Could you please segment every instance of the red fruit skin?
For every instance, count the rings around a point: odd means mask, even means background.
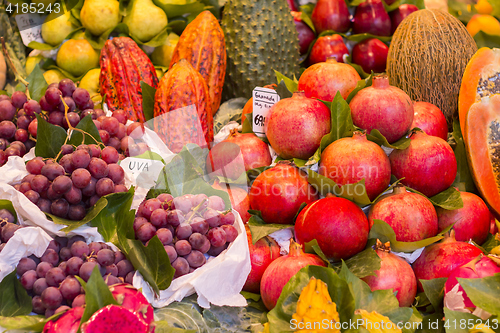
[[[367,0],[356,7],[356,11],[354,16],[353,31],[354,34],[369,33],[378,36],[391,36],[391,20],[383,5],[382,0]]]
[[[428,199],[418,194],[409,192],[402,186],[394,189],[392,194],[388,194],[381,197],[375,204],[371,206],[368,217],[371,227],[375,219],[381,220],[389,224],[393,229],[396,235],[396,239],[399,241],[409,242],[416,241],[435,236],[438,232],[438,220],[435,208]]]
[[[430,103],[426,102],[416,102],[413,104],[414,110],[414,118],[412,123],[411,128],[419,128],[427,134],[429,135],[438,137],[446,141],[448,136],[448,128],[445,116],[440,109],[436,106]]]
[[[76,333],[80,325],[81,318],[83,314],[84,310],[82,307],[76,307],[69,310],[62,315],[55,321],[49,321],[44,325],[43,333],[58,333],[62,332],[67,333]]]
[[[269,111],[265,124],[265,132],[271,146],[283,159],[299,158],[307,160],[315,153],[319,146],[323,136],[330,132],[331,122],[330,120],[331,114],[330,110],[320,101],[310,98],[305,97],[303,92],[295,92],[291,98],[286,98],[273,105]]]
[[[347,199],[336,197],[327,197],[309,204],[301,211],[297,218],[294,229],[297,241],[303,246],[308,242],[316,239],[321,249],[327,258],[337,261],[348,258],[358,253],[364,249],[368,239],[369,227],[367,218],[363,211],[355,204]]]
[[[260,293],[260,285],[262,277],[267,267],[275,260],[280,257],[280,246],[271,238],[266,236],[266,237],[260,239],[253,245],[250,231],[247,227],[247,237],[250,254],[251,266],[251,270],[243,287],[244,291],[255,293]]]
[[[291,11],[300,11],[300,9],[297,4],[295,0],[287,0],[287,2]]]
[[[357,64],[361,66],[364,72],[369,73],[372,71],[375,73],[380,73],[385,72],[386,68],[387,58],[389,48],[386,44],[379,40],[375,38],[370,38],[362,41],[355,45],[352,51],[352,61]]]
[[[279,164],[274,167],[266,170],[255,179],[249,193],[251,209],[261,211],[263,219],[267,223],[291,224],[296,213],[303,202],[308,204],[318,199],[318,195],[312,186],[308,183],[307,178],[298,168],[285,164]]]
[[[345,100],[356,86],[358,81],[361,80],[360,76],[352,66],[335,61],[335,59],[327,59],[327,61],[315,64],[307,68],[302,74],[299,79],[298,86],[298,91],[304,91],[307,98],[315,98],[326,101],[332,101],[339,90],[341,95]]]
[[[398,179],[404,178],[400,182],[418,191],[429,197],[433,196],[437,194],[451,186],[455,179],[457,170],[457,162],[453,150],[447,142],[440,138],[418,131],[411,135],[411,142],[408,148],[401,150],[394,150],[389,157],[391,164],[392,174]]]
[[[109,288],[113,296],[118,302],[122,307],[126,308],[131,311],[144,321],[149,325],[154,321],[154,312],[153,308],[142,293],[129,284],[123,283],[121,284],[115,284]]]
[[[412,13],[419,10],[417,6],[410,4],[403,4],[398,7],[398,8],[394,10],[389,13],[391,21],[391,36],[395,31],[401,22],[408,16]]]
[[[237,186],[233,184],[230,185],[216,181],[212,186],[213,188],[227,192],[229,196],[231,203],[232,207],[239,213],[241,218],[244,223],[247,223],[251,216],[248,211],[250,208],[249,196],[246,190]]]
[[[140,317],[128,308],[116,305],[107,305],[94,313],[90,319],[81,326],[82,333],[106,333],[114,331],[124,333],[151,333],[149,325]]]
[[[344,55],[349,55],[349,51],[343,40],[343,38],[339,35],[333,35],[329,36],[325,36],[319,37],[312,47],[311,52],[309,56],[309,64],[312,65],[317,63],[326,62],[327,58],[333,57],[340,63],[344,63]]]
[[[391,175],[390,160],[380,146],[373,142],[367,140],[365,134],[355,133],[352,138],[347,137],[335,141],[326,148],[322,153],[318,173],[331,179],[338,185],[352,184],[356,183],[362,179],[365,179],[365,186],[368,197],[373,200],[389,186]]]
[[[299,44],[300,48],[300,54],[304,54],[308,52],[310,45],[316,36],[312,29],[306,24],[302,21],[301,16],[302,13],[299,11],[292,11],[291,13],[294,19],[295,26],[298,33]]]
[[[294,250],[293,242],[290,246],[290,253],[275,260],[267,267],[262,277],[260,291],[263,303],[269,311],[270,310],[275,307],[283,288],[290,279],[293,276],[301,269],[309,265],[313,265],[326,267],[326,266],[322,259],[316,255],[304,253],[300,248]]]
[[[311,18],[318,34],[327,30],[332,30],[338,32],[346,32],[350,29],[351,23],[349,18],[350,14],[347,6],[344,0],[318,0],[312,14]]]
[[[393,143],[402,137],[410,130],[414,115],[413,104],[409,96],[400,89],[390,85],[387,76],[378,76],[374,78],[372,86],[361,90],[356,94],[349,104],[354,125],[366,130],[368,134],[374,129],[379,130],[381,134],[385,136],[389,143]]]
[[[390,252],[389,252],[378,249],[375,251],[381,260],[381,269],[374,271],[375,275],[362,278],[370,287],[371,291],[379,290],[392,289],[393,292],[397,292],[396,297],[398,299],[400,307],[408,307],[412,305],[417,292],[417,283],[415,275],[410,264],[409,264],[403,259]]]
[[[455,240],[468,242],[471,239],[480,246],[486,239],[490,230],[491,215],[484,201],[478,196],[472,193],[464,192],[459,192],[463,202],[463,207],[455,210],[448,210],[438,207],[436,209],[438,220],[439,232],[443,230],[454,223],[453,228],[455,231]]]
[[[467,263],[483,253],[479,248],[478,248],[468,243],[456,241],[453,236],[449,236],[439,243],[428,246],[425,249],[417,260],[412,265],[416,278],[417,278],[419,290],[423,290],[420,281],[422,279],[427,280],[438,278],[447,278],[453,270]]]
[[[230,142],[237,144],[240,148],[242,153],[246,171],[251,169],[270,165],[272,161],[268,145],[260,139],[254,134],[250,133],[240,134],[242,133],[234,133],[228,137],[225,141]]]
[[[498,228],[496,224],[496,219],[494,215],[490,212],[490,233],[494,235],[496,235],[498,232]]]

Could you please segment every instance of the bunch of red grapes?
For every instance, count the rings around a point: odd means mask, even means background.
[[[119,152],[114,148],[109,146],[102,149],[97,145],[80,145],[75,149],[70,145],[63,145],[61,149],[62,156],[58,163],[52,159],[45,160],[39,156],[27,162],[26,167],[29,174],[25,176],[20,184],[15,185],[16,189],[21,192],[44,212],[63,218],[67,218],[71,220],[80,220],[85,217],[87,209],[91,207],[102,197],[111,193],[124,192],[128,190],[123,183],[125,174],[123,168],[117,164],[119,160]]]
[[[156,198],[145,200],[138,208],[133,227],[137,238],[145,244],[156,234],[164,246],[175,272],[174,278],[190,273],[205,264],[208,256],[216,256],[226,249],[228,245],[236,239],[238,232],[234,226],[235,216],[231,211],[224,211],[226,205],[220,196],[208,196],[204,194],[193,195],[189,194],[174,198],[169,194],[161,194]]]
[[[39,258],[33,255],[29,257],[21,259],[16,269],[20,282],[32,297],[33,312],[49,317],[70,307],[84,306],[85,302],[84,290],[75,275],[87,282],[94,268],[98,268],[108,286],[123,282],[131,284],[135,271],[133,265],[127,260],[122,252],[114,252],[106,243],[94,242],[87,244],[82,236],[74,236],[70,238],[57,238],[51,241],[45,253]]]
[[[15,224],[15,218],[13,214],[7,209],[0,209],[0,252],[2,251],[8,241],[21,226]]]

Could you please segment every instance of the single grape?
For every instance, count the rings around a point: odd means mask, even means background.
[[[151,223],[147,222],[140,227],[138,229],[136,233],[136,238],[145,243],[146,242],[150,240],[156,233],[156,229]]]
[[[54,111],[49,114],[48,121],[51,124],[62,127],[64,116],[64,112],[58,111]]]
[[[116,118],[112,117],[107,117],[101,121],[102,129],[106,131],[111,135],[109,136],[115,136],[118,132],[120,122]]]
[[[83,264],[80,268],[79,273],[80,278],[81,278],[86,282],[87,282],[91,275],[94,268],[95,267],[97,266],[99,270],[101,269],[100,265],[95,261],[88,261],[84,263]]]
[[[173,199],[173,197],[171,194],[165,193],[161,193],[163,194],[158,195],[157,199],[162,203],[162,208],[166,210],[170,209],[169,208],[169,202],[170,204]]]
[[[78,307],[82,307],[86,304],[85,301],[85,294],[81,294],[77,296],[76,296],[72,302],[72,304],[71,302],[72,308]]]
[[[225,208],[225,204],[222,198],[218,196],[211,196],[207,199],[209,200],[208,207],[219,211],[223,211]]]
[[[66,217],[68,213],[69,209],[69,204],[65,199],[61,198],[60,198],[56,200],[51,204],[51,212],[52,214],[62,218]]]
[[[66,78],[59,82],[58,87],[64,97],[68,96],[72,96],[72,95],[76,88],[76,87],[75,83],[70,79]]]
[[[148,220],[146,218],[137,216],[139,217],[135,217],[133,225],[134,232],[138,232],[137,231],[140,227],[146,223],[148,223]]]
[[[64,313],[65,312],[70,309],[70,307],[65,305],[59,307],[55,310],[54,314]]]
[[[4,100],[0,102],[0,121],[9,120],[9,121],[13,119],[16,113],[16,108],[10,101]]]
[[[127,153],[129,146],[130,145],[134,144],[134,142],[132,138],[128,136],[124,136],[120,141],[120,146],[121,150]]]
[[[128,119],[127,114],[124,110],[120,109],[116,109],[118,110],[113,111],[112,116],[113,117],[117,119],[121,124],[126,125]]]
[[[44,290],[48,288],[48,285],[45,278],[38,278],[33,285],[33,293],[36,295],[41,295]]]
[[[179,256],[184,256],[190,253],[192,249],[191,244],[186,240],[178,240],[174,245],[175,248]]]
[[[26,116],[19,116],[17,120],[17,125],[18,129],[23,129],[28,131],[29,126],[31,122],[31,120]],[[28,132],[27,132],[28,134],[30,133]]]
[[[199,217],[195,217],[190,224],[191,224],[192,230],[193,232],[198,233],[205,235],[208,231],[209,229],[209,225],[206,221]]]
[[[68,214],[68,218],[71,220],[75,221],[79,221],[83,219],[86,215],[86,210],[83,204],[78,204],[74,205],[70,205],[69,207]]]
[[[184,224],[181,224],[176,228],[175,233],[178,239],[182,240],[186,240],[187,239],[191,236],[192,232],[192,226],[186,223],[182,223]]]
[[[117,284],[122,283],[120,279],[117,277],[110,274],[104,276],[104,280],[107,285],[110,286]]]
[[[64,155],[70,154],[74,152],[74,150],[73,146],[69,144],[64,144],[66,145],[61,146],[61,153]]]
[[[71,257],[71,258],[67,260],[66,270],[66,274],[69,275],[77,275],[79,272],[81,265],[82,267],[83,262],[82,258],[78,257]]]
[[[217,256],[223,251],[226,249],[228,244],[227,243],[219,247],[210,247],[209,251],[207,253],[208,255],[216,257]]]
[[[88,164],[88,169],[93,177],[97,179],[100,179],[108,176],[109,170],[108,165],[101,159],[93,157],[90,161],[89,166]]]
[[[16,147],[20,152],[23,157],[27,150],[25,144],[23,142],[19,141],[15,141],[10,144],[10,147]]]
[[[78,241],[84,241],[85,243],[85,238],[83,236],[79,235],[75,235],[68,239],[67,246],[71,248],[72,244]]]
[[[118,152],[115,148],[111,147],[105,147],[101,152],[101,157],[105,162],[109,164],[118,162],[118,157],[119,153]],[[110,118],[113,119],[115,118]]]
[[[13,236],[16,231],[21,228],[20,226],[12,223],[8,223],[2,227],[1,230],[1,238],[2,242],[7,243]]]
[[[54,107],[59,105],[61,101],[62,93],[58,88],[54,87],[50,87],[46,90],[45,94],[45,98],[47,103]]]
[[[62,261],[62,263],[61,261],[57,267],[60,268],[65,274],[66,270],[67,263],[66,261]]]
[[[119,261],[116,265],[118,269],[118,277],[124,277],[129,273],[135,270],[132,264],[126,259],[122,259],[124,260]]]
[[[12,121],[8,120],[4,120],[0,122],[0,137],[6,139],[12,139],[14,136],[17,129],[15,124]]]
[[[38,278],[45,278],[46,274],[53,266],[51,263],[45,262],[40,262],[37,267],[36,270],[36,271]]]
[[[150,219],[151,223],[157,228],[163,228],[167,226],[167,213],[163,208],[159,208],[154,210],[151,214]]]
[[[103,247],[100,242],[90,242],[92,243],[88,244],[90,253],[92,255],[96,255]]]
[[[114,185],[113,181],[109,178],[105,177],[98,180],[96,184],[96,194],[101,197],[110,194],[114,192]]]
[[[115,260],[114,264],[116,264],[121,261],[126,259],[125,255],[120,251],[116,251],[115,254]]]
[[[99,146],[95,144],[90,144],[92,145],[88,145],[89,148],[91,152],[91,157],[99,157],[101,153],[101,148]]]
[[[41,174],[48,178],[51,182],[52,181],[57,177],[65,174],[65,172],[64,168],[60,165],[56,163],[47,163],[42,167],[41,172]]]
[[[72,189],[73,185],[71,178],[65,175],[62,175],[55,178],[52,184],[52,189],[55,193],[59,195],[63,195],[65,194]],[[48,178],[44,178],[47,179],[47,189],[48,187]],[[43,178],[45,176],[39,175]],[[40,176],[35,176],[38,177]]]
[[[201,210],[207,208],[208,204],[208,196],[205,194],[198,194],[191,198],[193,207],[195,207],[199,206]]]
[[[204,212],[203,217],[207,223],[208,223],[211,228],[218,227],[220,226],[220,216],[221,214],[217,211],[210,208],[209,208]]]
[[[44,305],[42,301],[40,296],[34,296],[32,300],[32,311],[38,314],[44,314],[46,310]]]
[[[172,243],[173,239],[173,237],[172,233],[169,229],[163,228],[161,228],[156,231],[156,234],[163,245],[166,245]]]
[[[29,137],[28,131],[24,129],[18,128],[20,129],[17,129],[14,135],[15,140],[17,140],[21,142],[25,142],[28,141]]]
[[[136,144],[130,144],[127,151],[128,151],[128,156],[132,156],[131,157],[140,155],[141,153],[140,147]]]
[[[0,222],[5,222],[14,223],[15,221],[15,216],[7,209],[0,209]]]
[[[206,236],[203,235],[199,233],[194,233],[189,237],[189,241],[193,249],[197,250],[202,249],[207,240]]]
[[[135,273],[136,272],[129,272],[126,276],[124,280],[124,282],[132,285],[133,284],[133,280]]]
[[[92,198],[91,196],[88,202],[88,206],[91,207],[95,205],[100,199],[101,198],[97,195],[93,195]]]
[[[86,187],[82,189],[82,194],[85,196],[90,197],[94,195],[95,195],[96,191],[95,190],[97,181],[95,178],[91,177],[91,179],[89,183]]]
[[[180,210],[185,214],[187,214],[192,208],[193,207],[191,199],[194,196],[187,194],[189,195],[184,195],[173,199],[173,204],[175,208]]]
[[[81,115],[81,119],[85,118],[86,116],[90,116],[93,120],[97,119],[97,116],[94,110],[92,109],[86,109],[82,111],[80,115]]]
[[[11,145],[11,146],[4,151],[7,157],[8,156],[17,156],[21,157],[23,155],[20,150],[18,148]]]
[[[0,102],[4,100],[6,100],[11,101],[10,97],[7,95],[0,95]]]
[[[41,109],[48,112],[53,111],[53,107],[47,102],[45,96],[42,96],[39,102]]]
[[[119,184],[118,184],[114,186],[114,193],[127,192],[128,190],[125,185]]]
[[[77,149],[76,151],[72,153],[72,157],[71,161],[72,165],[75,170],[79,168],[86,168],[88,167],[91,159],[90,155],[88,151],[83,149]]]
[[[226,234],[226,242],[230,243],[234,241],[237,237],[238,236],[238,232],[234,226],[232,225],[222,225],[222,227]]]
[[[122,139],[127,135],[126,132],[126,126],[120,123],[119,126],[118,131],[116,135],[116,138],[121,145],[121,139]],[[118,147],[117,149],[119,149]]]
[[[103,249],[98,252],[97,253],[97,259],[98,263],[102,266],[107,266],[113,264],[115,259],[115,256],[113,251],[109,249]]]
[[[189,273],[189,264],[186,259],[182,258],[183,257],[179,257],[172,262],[172,266],[175,270],[174,278],[176,278],[185,275]]]
[[[95,107],[94,103],[90,98],[85,104],[81,105],[81,108],[79,109],[93,109]]]
[[[116,137],[110,137],[110,138],[107,145],[117,150],[117,151],[121,148],[121,144],[120,140]],[[120,154],[118,154],[118,160],[120,160]]]
[[[25,93],[21,91],[16,91],[12,93],[11,97],[11,101],[14,107],[15,107],[18,109],[24,108],[23,107],[23,106],[27,101],[27,97]]]
[[[47,199],[55,201],[56,200],[62,197],[62,195],[54,192],[52,184],[51,184],[47,190],[45,194],[45,196]]]
[[[58,243],[57,243],[54,239],[50,241],[48,245],[47,249],[51,249],[53,250],[57,253],[59,253],[60,249],[60,247]]]
[[[85,108],[85,107],[90,99],[90,95],[88,91],[82,88],[76,88],[73,93],[72,96],[77,106],[80,110],[84,110],[88,108]]]
[[[145,129],[144,124],[142,124],[138,122],[135,122],[127,126],[127,135],[133,138],[134,139],[141,139],[145,132]]]
[[[63,297],[61,293],[58,288],[49,286],[49,287],[42,292],[41,297],[42,301],[44,305],[47,309],[54,309],[58,308],[61,304],[63,300]]]
[[[74,170],[71,175],[71,182],[72,180],[74,186],[79,189],[83,189],[89,185],[91,180],[91,176],[90,172],[86,169],[82,168],[77,168],[79,169]]]
[[[233,212],[230,211],[225,214],[221,216],[221,225],[233,225],[235,221],[235,217]]]
[[[81,202],[82,198],[82,194],[80,189],[72,185],[71,189],[67,192],[64,194],[64,198],[68,201],[69,204],[75,205]]]
[[[101,125],[100,121],[97,120],[97,116],[95,116],[95,120],[93,117],[94,126],[95,125],[98,131],[101,130]]]
[[[22,258],[19,262],[16,268],[16,271],[19,276],[21,276],[27,271],[32,270],[36,270],[36,266],[37,266],[34,260],[30,258]]]
[[[76,105],[74,101],[71,97],[63,97],[64,101],[68,107],[68,113],[70,112],[74,112],[76,109]]]
[[[151,217],[152,212],[156,210],[161,208],[161,203],[158,199],[154,198],[145,201],[143,207],[142,205],[141,213],[145,218],[150,219]]]
[[[66,275],[61,268],[57,267],[53,267],[48,271],[47,272],[45,277],[46,281],[49,286],[58,287],[61,282],[65,279]]]
[[[165,245],[164,248],[169,257],[169,260],[171,264],[177,257],[178,256],[176,251],[174,247],[175,246],[169,245]]]
[[[71,250],[71,252],[74,257],[78,257],[83,259],[89,255],[90,253],[89,246],[83,241],[77,241],[73,243],[70,248]]]
[[[187,255],[185,259],[187,260],[191,268],[197,268],[205,264],[206,263],[206,259],[204,255],[200,251],[194,250],[192,252]]]
[[[67,276],[62,282],[59,287],[59,289],[64,299],[68,300],[72,300],[77,296],[80,294],[81,286],[78,280],[71,276]]]
[[[94,109],[95,113],[96,113],[97,117],[99,117],[106,114],[105,113],[102,109]]]
[[[63,155],[59,162],[60,165],[63,166],[64,169],[66,173],[70,174],[74,171],[74,167],[73,167],[71,162],[72,158],[72,153],[69,153],[71,154]]]
[[[65,261],[69,260],[72,256],[70,248],[66,247],[62,247],[59,253],[60,259],[64,261]]]
[[[41,261],[50,263],[53,267],[57,265],[59,262],[59,254],[53,249],[48,248],[40,258]]]
[[[107,131],[101,129],[100,131],[99,129],[99,134],[102,142],[103,142],[104,145],[107,145],[111,136],[110,135]]]
[[[80,121],[80,116],[75,112],[68,112],[67,117],[69,119],[66,119],[66,117],[63,118],[62,123],[62,127],[66,129],[68,129],[69,128],[67,120],[69,120],[69,122],[72,127],[76,127]]]
[[[106,271],[106,274],[110,274],[114,276],[118,276],[118,269],[116,265],[117,264],[112,263],[112,264],[105,267]]]
[[[216,228],[214,228],[209,230],[207,234],[207,237],[213,247],[219,247],[225,244],[226,242],[226,237],[224,229],[220,227]]]

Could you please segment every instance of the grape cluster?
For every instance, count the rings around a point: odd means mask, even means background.
[[[59,217],[74,220],[81,220],[86,214],[86,209],[91,207],[103,196],[113,193],[124,192],[128,190],[123,183],[125,174],[123,168],[117,164],[119,160],[119,152],[114,148],[109,146],[101,149],[99,145],[80,145],[75,149],[70,145],[63,145],[61,149],[62,156],[58,163],[52,159],[45,160],[41,157],[37,157],[27,162],[26,167],[29,174],[25,176],[20,184],[15,185],[16,189],[21,192],[44,212],[53,214]]]
[[[217,256],[232,242],[236,239],[238,232],[234,226],[235,216],[231,211],[224,211],[225,205],[223,199],[218,196],[208,196],[204,194],[193,195],[189,194],[174,198],[169,194],[161,194],[156,198],[146,200],[138,207],[133,226],[137,240],[147,243],[156,234],[164,246],[175,272],[174,278],[187,274],[206,263],[207,256]]]
[[[15,218],[13,214],[9,210],[5,209],[0,209],[0,252],[2,251],[8,241],[21,226],[15,224]]]
[[[124,282],[131,284],[135,272],[133,266],[125,257],[122,252],[114,252],[106,243],[94,242],[87,244],[82,236],[74,236],[70,238],[57,238],[51,241],[45,253],[38,259],[35,255],[21,259],[16,269],[20,282],[32,297],[33,311],[38,314],[44,314],[49,317],[58,312],[73,307],[85,305],[85,298],[84,291],[75,275],[87,282],[93,270],[97,266],[107,285],[111,285]]]

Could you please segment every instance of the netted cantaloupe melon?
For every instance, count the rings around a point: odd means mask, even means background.
[[[398,87],[404,91],[415,101],[422,101],[432,103],[441,109],[446,117],[449,125],[452,123],[452,119],[457,116],[458,104],[458,96],[462,78],[466,65],[477,49],[474,39],[470,35],[463,24],[449,13],[435,9],[424,9],[413,13],[403,20],[393,35],[388,55],[387,66],[387,72],[390,80],[390,84]]]

